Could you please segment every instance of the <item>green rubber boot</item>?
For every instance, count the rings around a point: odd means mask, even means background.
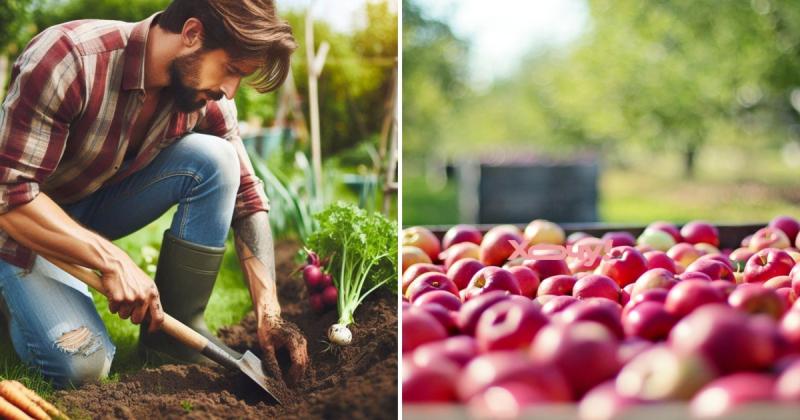
[[[155,279],[164,312],[184,323],[224,349],[232,351],[209,331],[204,320],[204,313],[223,259],[225,247],[210,247],[196,244],[180,239],[165,231],[158,262]],[[140,329],[139,350],[149,363],[159,364],[168,363],[187,363],[214,364],[211,360],[175,340],[161,331],[152,334],[148,333],[146,323],[142,323]]]

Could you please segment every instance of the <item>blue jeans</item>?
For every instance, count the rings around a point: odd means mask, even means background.
[[[233,146],[224,139],[200,134],[189,134],[164,150],[146,167],[114,185],[104,187],[81,201],[65,206],[64,210],[83,225],[111,240],[125,236],[140,229],[159,217],[177,203],[177,211],[171,223],[170,232],[180,238],[200,245],[223,247],[231,222],[240,175],[239,162]],[[15,351],[26,364],[37,368],[58,387],[77,386],[85,382],[105,377],[109,372],[115,349],[96,310],[87,286],[38,256],[30,273],[0,260],[0,292],[10,315],[9,329]]]

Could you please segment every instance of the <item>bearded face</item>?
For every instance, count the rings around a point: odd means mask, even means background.
[[[204,53],[201,49],[192,53],[175,58],[170,65],[169,69],[170,75],[170,84],[166,89],[167,93],[173,97],[175,105],[181,112],[189,113],[203,108],[208,100],[220,100],[223,96],[223,92],[210,90],[207,89],[203,90],[197,89],[200,85],[199,71],[202,61]]]

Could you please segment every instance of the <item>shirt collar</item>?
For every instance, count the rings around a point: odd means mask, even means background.
[[[153,21],[162,12],[157,12],[146,19],[139,22],[135,23],[130,35],[124,52],[125,58],[124,65],[125,67],[123,75],[122,86],[124,90],[144,90],[144,72],[146,45],[148,35]]]

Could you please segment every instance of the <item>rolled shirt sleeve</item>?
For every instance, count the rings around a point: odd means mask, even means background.
[[[0,109],[0,215],[33,200],[39,193],[41,184],[56,168],[63,154],[70,124],[82,109],[84,87],[80,58],[69,36],[55,28],[43,32],[34,39],[14,64],[9,91]]]
[[[209,102],[206,108],[205,116],[198,123],[198,131],[224,138],[234,145],[239,159],[240,167],[240,184],[235,205],[233,219],[234,221],[258,211],[269,211],[269,203],[264,190],[262,181],[256,175],[239,133],[236,107],[234,101],[223,97],[221,100]]]

